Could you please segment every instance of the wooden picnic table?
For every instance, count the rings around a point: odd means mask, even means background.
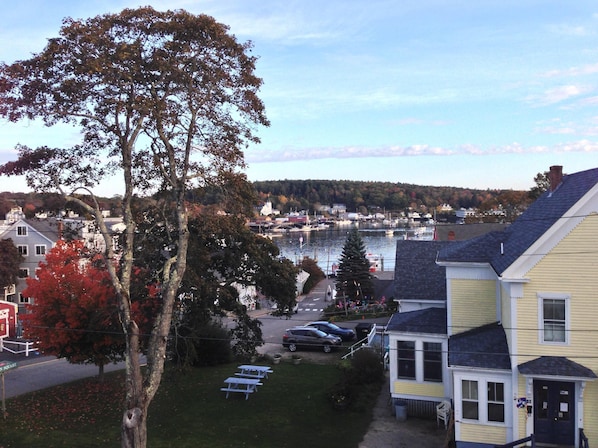
[[[235,376],[236,377],[230,377],[224,380],[226,387],[221,388],[220,390],[226,393],[226,397],[227,399],[230,393],[245,393],[246,401],[251,393],[257,392],[257,386],[262,385],[259,379],[247,378]]]

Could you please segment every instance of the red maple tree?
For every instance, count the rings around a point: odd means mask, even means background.
[[[102,266],[98,259],[86,249],[82,241],[74,241],[68,242],[60,240],[46,256],[45,262],[41,262],[34,278],[27,279],[27,287],[23,294],[34,299],[28,307],[28,313],[22,316],[25,337],[38,341],[40,349],[45,353],[65,358],[72,363],[98,365],[101,378],[105,364],[122,360],[125,347],[125,339],[118,318],[116,294],[108,273]]]

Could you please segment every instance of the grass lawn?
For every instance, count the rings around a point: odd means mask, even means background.
[[[303,361],[301,365],[293,365],[288,361],[271,367],[274,371],[259,389],[246,400],[244,394],[233,394],[225,400],[225,393],[220,391],[225,378],[235,374],[237,364],[195,369],[182,374],[169,370],[165,374],[158,394],[150,408],[148,424],[148,448],[244,447],[315,448],[336,446],[357,447],[366,431],[371,419],[371,409],[380,391],[377,386],[351,409],[343,411],[334,410],[328,398],[328,392],[341,376],[337,366],[330,364],[314,364]],[[120,447],[120,427],[123,392],[123,372],[108,374],[102,385],[92,378],[6,400],[8,417],[0,423],[0,448]]]

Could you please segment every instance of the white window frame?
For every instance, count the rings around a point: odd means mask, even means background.
[[[417,339],[398,336],[392,343],[394,348],[397,352],[394,357],[395,376],[394,380],[427,384],[443,384],[447,377],[447,341],[444,339],[432,339],[434,338]],[[438,343],[441,347],[441,380],[424,380],[424,343]],[[415,357],[414,361],[415,365],[415,378],[399,377],[398,343],[402,341],[414,343]]]
[[[561,346],[570,344],[570,328],[571,324],[570,313],[570,295],[563,293],[551,293],[541,292],[537,294],[538,302],[538,338],[539,344],[546,345],[554,345]],[[565,312],[565,318],[564,341],[549,341],[545,340],[544,300],[556,300],[564,302]]]
[[[38,244],[40,245],[35,245],[35,255],[38,256],[42,256],[42,257],[46,255],[46,252],[47,246],[43,244]]]
[[[28,236],[28,227],[24,225],[20,225],[18,226],[17,226],[15,231],[17,236],[20,237],[24,237]],[[22,232],[24,233],[21,233]]]
[[[18,278],[24,279],[29,277],[29,272],[30,274],[29,268],[19,268],[19,271]],[[21,273],[25,274],[23,277],[21,274]]]
[[[24,245],[20,244],[22,245],[17,245],[17,247],[19,254],[25,257],[29,256],[28,245]]]
[[[468,421],[479,422],[480,420],[482,404],[481,406],[482,397],[480,395],[480,382],[476,379],[467,378],[463,378],[460,382],[461,398],[461,408],[463,409],[463,402],[475,403],[477,408],[477,418],[467,418],[464,414],[462,411],[463,416],[462,419]],[[465,396],[464,391],[464,384],[466,381],[469,385],[476,386],[471,388],[471,391],[475,393],[475,397]]]
[[[443,354],[443,347],[441,341],[422,341],[422,373],[424,382],[437,383],[442,383],[444,379],[444,372],[443,365],[444,367],[442,352]],[[438,353],[440,357],[440,361],[432,360],[427,360],[428,363],[438,363],[440,368],[440,378],[431,380],[425,378],[426,362],[426,353]],[[440,346],[440,351],[434,350],[425,350],[426,344],[436,344]]]
[[[459,373],[455,372],[454,382],[455,420],[470,423],[493,426],[505,427],[512,418],[512,412],[509,406],[508,399],[512,394],[512,390],[510,380],[507,376],[500,376],[479,372],[476,374],[461,372]],[[494,421],[488,420],[488,405],[495,402],[489,402],[488,397],[488,387],[489,383],[499,383],[503,384],[503,396],[504,400],[503,413],[503,422]],[[477,382],[477,387],[478,419],[468,419],[463,417],[462,403],[463,399],[462,383],[464,380]]]
[[[486,405],[488,421],[494,423],[504,423],[506,418],[505,413],[506,401],[505,390],[505,386],[504,382],[498,381],[492,381],[488,380],[486,383],[486,393],[487,401]],[[497,399],[491,400],[488,396],[490,392],[490,384],[494,385],[501,384],[502,386],[502,402]],[[493,406],[502,406],[502,421],[494,420],[490,420],[489,416],[490,412],[489,413],[491,404]],[[494,388],[494,392],[496,392],[496,388]]]
[[[409,381],[415,381],[417,378],[417,373],[418,369],[417,364],[417,346],[416,341],[405,339],[400,339],[396,341],[397,355],[397,375],[400,380]],[[399,376],[400,352],[399,344],[403,342],[406,343],[413,343],[413,359],[409,358],[403,358],[408,362],[413,365],[414,368],[413,377]]]

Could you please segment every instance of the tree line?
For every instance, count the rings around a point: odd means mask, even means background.
[[[381,212],[394,213],[409,210],[429,212],[444,204],[449,204],[453,209],[484,208],[498,203],[508,195],[510,201],[516,201],[520,204],[529,202],[529,196],[526,192],[510,190],[492,189],[485,190],[443,186],[426,186],[403,183],[338,180],[279,180],[275,181],[259,181],[252,183],[261,202],[271,201],[274,208],[283,213],[295,210],[307,210],[311,212],[320,210],[322,206],[329,207],[334,204],[344,204],[349,212],[358,212],[365,214]]]
[[[318,211],[336,204],[344,204],[349,212],[358,212],[365,214],[382,212],[396,213],[412,210],[422,212],[430,212],[447,203],[454,209],[490,209],[499,204],[509,204],[514,208],[527,205],[531,199],[529,192],[514,190],[481,190],[443,186],[424,186],[402,183],[337,180],[279,180],[277,181],[257,181],[249,184],[253,189],[253,204],[258,206],[268,200],[272,202],[273,208],[283,213],[299,210]],[[56,215],[67,208],[85,216],[86,211],[72,202],[68,203],[61,196],[51,193],[17,193],[1,192],[0,197],[0,216],[4,216],[15,205],[21,206],[26,216],[30,218],[37,213],[43,212]],[[109,198],[97,198],[103,210],[109,210],[112,216],[119,216],[122,203],[120,195]],[[193,203],[218,203],[221,198],[216,192],[197,198],[198,192],[192,190],[187,193],[187,199]]]

